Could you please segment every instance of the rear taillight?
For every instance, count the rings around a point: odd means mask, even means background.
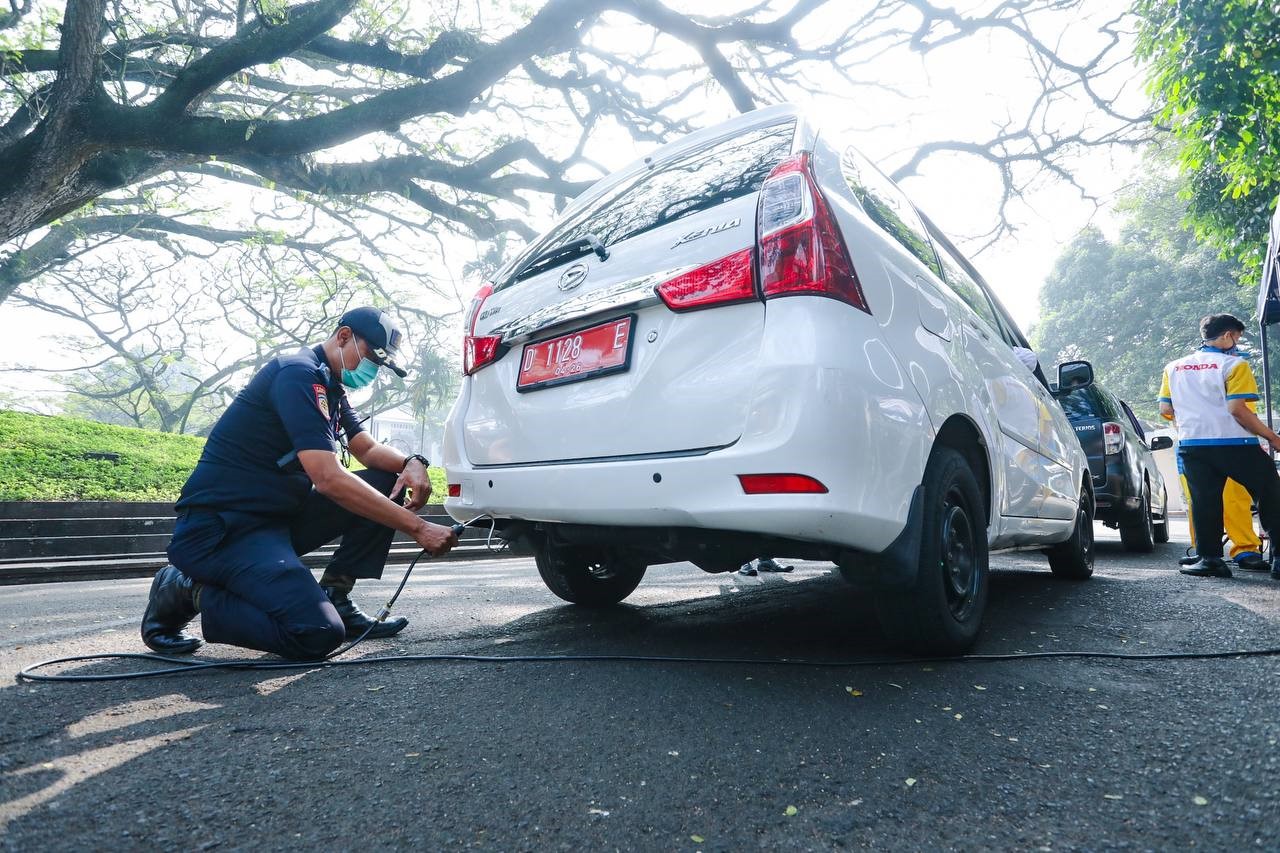
[[[464,374],[471,375],[481,368],[497,360],[502,353],[501,340],[498,336],[474,336],[475,327],[484,302],[493,292],[492,285],[486,284],[477,293],[468,312],[463,350],[464,364]]]
[[[847,250],[829,205],[814,180],[808,153],[804,152],[781,162],[772,172],[760,191],[757,219],[762,289],[765,298],[807,294],[834,298],[871,313]]]
[[[450,483],[448,486],[448,497],[453,498],[460,498],[462,494],[462,487],[460,483]]]
[[[1102,426],[1104,441],[1104,453],[1108,455],[1120,453],[1123,444],[1123,430],[1121,424],[1114,422],[1104,422]]]
[[[657,287],[657,294],[672,311],[686,311],[753,300],[757,298],[753,269],[754,251],[748,248],[680,275],[665,282]]]
[[[772,474],[749,474],[737,475],[744,493],[749,495],[768,494],[820,494],[829,492],[827,487],[815,478],[805,475],[790,473],[776,473]]]

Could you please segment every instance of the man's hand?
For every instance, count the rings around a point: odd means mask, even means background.
[[[389,497],[395,500],[406,487],[412,491],[411,499],[404,506],[411,511],[416,512],[426,504],[431,494],[431,486],[426,468],[417,458],[411,458],[400,474]]]
[[[419,528],[413,534],[416,542],[434,557],[442,556],[458,544],[458,539],[451,528],[429,522],[423,521]]]
[[[1269,438],[1268,442],[1272,449],[1280,453],[1280,435],[1277,435],[1273,438]]]

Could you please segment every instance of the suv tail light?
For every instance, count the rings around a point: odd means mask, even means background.
[[[829,205],[819,189],[812,173],[809,153],[803,152],[778,164],[762,186],[758,202],[757,221],[763,298],[808,294],[835,298],[870,314],[863,291]]]
[[[1121,424],[1114,422],[1104,422],[1102,426],[1104,442],[1104,454],[1109,455],[1120,453],[1123,443],[1123,430]]]
[[[658,286],[656,290],[663,302],[673,311],[686,311],[753,300],[757,298],[753,269],[754,249],[748,248],[715,261],[671,279]]]
[[[500,336],[474,336],[476,323],[484,302],[493,292],[492,285],[486,284],[477,293],[468,312],[463,350],[464,360],[464,375],[472,375],[481,368],[497,360],[503,353]]]

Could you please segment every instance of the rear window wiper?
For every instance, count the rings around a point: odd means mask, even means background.
[[[587,234],[582,237],[565,244],[545,250],[535,255],[520,267],[511,277],[512,281],[522,280],[544,270],[552,268],[571,259],[591,253],[596,254],[602,262],[608,259],[609,253],[601,240],[595,234]]]

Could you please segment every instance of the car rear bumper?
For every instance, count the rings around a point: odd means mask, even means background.
[[[1120,522],[1141,508],[1141,496],[1134,475],[1126,469],[1122,458],[1106,462],[1106,475],[1101,481],[1094,479],[1096,513],[1095,517],[1100,521],[1109,522]]]
[[[466,458],[458,418],[451,416],[445,435],[444,461],[449,483],[461,486],[461,497],[445,499],[445,510],[461,521],[488,513],[498,518],[548,523],[622,527],[673,527],[746,532],[878,553],[894,542],[906,526],[914,489],[920,482],[932,431],[920,401],[904,398],[902,389],[884,389],[855,364],[816,366],[809,352],[796,364],[781,362],[759,374],[746,429],[736,442],[726,447],[679,454],[504,466],[475,466]],[[825,494],[744,494],[739,474],[792,473],[814,477],[829,489]],[[456,405],[466,406],[466,386]]]

